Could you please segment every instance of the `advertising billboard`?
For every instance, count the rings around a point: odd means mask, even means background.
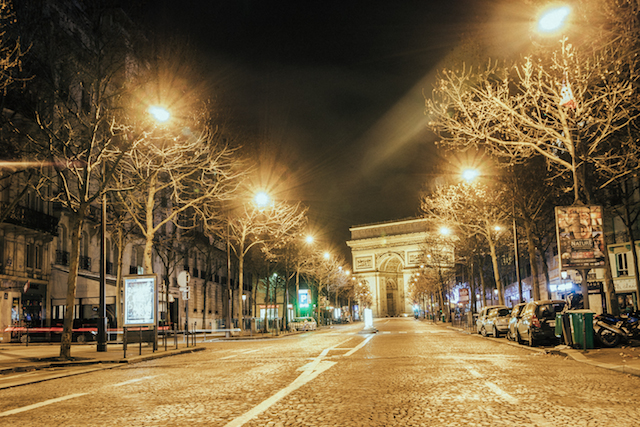
[[[134,276],[129,276],[124,278],[124,326],[155,325],[157,313],[157,290],[156,285],[157,283],[155,275],[143,276],[138,275]]]
[[[605,263],[602,206],[571,206],[555,208],[558,249],[561,270],[572,269],[578,270],[603,267]]]

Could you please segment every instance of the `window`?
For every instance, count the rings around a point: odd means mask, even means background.
[[[25,263],[27,268],[33,268],[34,266],[34,260],[35,248],[33,244],[27,244],[26,247],[26,251],[25,255],[26,259]]]
[[[617,253],[616,256],[616,261],[617,275],[618,277],[623,276],[627,276],[628,274],[627,252],[623,253]]]
[[[35,268],[38,269],[42,269],[42,265],[43,249],[41,245],[35,245],[35,254],[34,252],[35,258]]]

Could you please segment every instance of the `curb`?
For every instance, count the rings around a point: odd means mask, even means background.
[[[504,341],[493,341],[499,344],[504,344],[541,353],[568,357],[577,362],[629,375],[640,376],[640,369],[624,365],[619,365],[603,363],[590,360],[579,350],[571,349],[566,349],[558,350],[524,346],[508,340]],[[473,334],[468,331],[450,326],[445,326],[449,329],[472,336],[477,336],[478,338],[491,339],[491,337],[482,337],[481,335]]]
[[[120,364],[130,364],[177,355],[191,353],[205,350],[207,347],[194,347],[175,350],[169,350],[165,352],[160,352],[124,358],[109,360],[90,359],[84,360],[59,361],[35,363],[30,365],[25,365],[16,367],[0,369],[0,375],[19,372],[24,372],[54,368],[74,366],[86,366],[103,364],[106,365],[103,369],[108,369],[116,366]]]

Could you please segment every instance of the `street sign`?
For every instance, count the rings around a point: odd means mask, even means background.
[[[469,289],[465,288],[460,288],[459,291],[459,301],[462,302],[468,302],[469,300]]]
[[[190,292],[188,289],[187,291],[183,291],[181,294],[182,296],[182,300],[186,301],[189,300],[190,300]]]

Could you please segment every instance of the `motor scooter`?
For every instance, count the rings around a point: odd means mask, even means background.
[[[606,347],[616,347],[622,340],[627,341],[631,339],[640,339],[640,312],[634,312],[618,316],[604,313],[594,317],[594,332],[602,344]]]

